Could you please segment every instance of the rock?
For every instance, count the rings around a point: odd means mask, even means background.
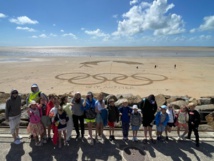
[[[214,104],[214,98],[200,98],[199,100],[202,106],[203,105],[210,104]]]
[[[155,99],[158,106],[159,107],[167,102],[166,101],[166,100],[164,95],[162,94],[158,94],[160,95],[155,96]]]
[[[204,105],[196,106],[196,108],[195,109],[199,111],[214,111],[214,104],[207,104],[209,105]]]
[[[173,105],[174,105],[175,110],[176,109],[180,109],[182,105],[183,106],[187,106],[189,104],[185,101],[181,100],[173,102],[169,103]]]
[[[28,121],[29,119],[28,112],[27,114],[27,109],[26,109],[22,111],[21,116],[21,120]]]
[[[5,113],[1,113],[0,116],[0,122],[1,124],[4,120],[5,122]]]
[[[169,95],[164,95],[165,99],[170,99],[172,97]]]
[[[197,99],[193,98],[190,98],[189,101],[189,103],[194,103],[196,105],[200,105],[200,103]]]
[[[181,100],[186,101],[188,102],[190,97],[186,96],[171,96],[171,98],[167,99],[167,103],[169,103]]]
[[[134,96],[133,94],[124,94],[122,95],[118,95],[116,96],[118,100],[123,99],[127,99],[130,106],[131,105],[132,107],[133,104],[137,104],[141,102],[140,101],[143,99],[138,95]]]
[[[116,96],[111,94],[109,95],[105,98],[108,103],[108,100],[113,99],[114,99],[115,102],[118,100]]]
[[[124,99],[118,99],[115,103],[116,108],[117,107],[121,106],[121,104],[122,104]]]
[[[214,128],[214,112],[212,112],[205,117],[205,118],[207,122],[207,124],[211,126],[213,130]]]
[[[0,114],[5,112],[5,109],[0,109]]]
[[[28,126],[28,123],[30,122],[21,120],[19,125],[22,126]]]
[[[9,122],[5,121],[4,120],[1,124],[1,126],[9,126]]]

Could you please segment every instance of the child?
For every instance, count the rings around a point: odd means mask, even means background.
[[[188,123],[187,125],[189,117],[188,116],[188,111],[187,107],[183,106],[178,113],[177,118],[177,122],[178,122],[177,126],[178,140],[182,139],[180,138],[184,139],[184,137],[188,132]],[[184,132],[181,136],[180,133],[180,128],[184,127],[182,128],[184,128]]]
[[[43,140],[39,141],[39,135],[41,140],[43,138],[44,128],[41,122],[41,118],[42,114],[41,108],[38,106],[34,100],[32,100],[29,105],[28,113],[29,117],[29,123],[27,129],[28,132],[32,134],[35,139],[36,143],[35,141],[35,146],[42,146],[42,141]]]
[[[55,123],[55,126],[56,124],[58,130],[58,134],[59,148],[61,148],[61,138],[63,132],[64,138],[64,144],[65,146],[69,144],[68,143],[66,140],[66,126],[69,119],[66,113],[61,106],[59,106],[57,112],[57,113],[54,119]]]
[[[199,139],[198,128],[200,121],[200,116],[199,112],[195,110],[195,104],[193,103],[189,103],[188,108],[189,106],[190,110],[188,113],[189,113],[189,119],[188,124],[189,128],[188,137],[186,138],[190,139],[191,137],[192,130],[193,130],[195,135],[196,141],[196,147],[199,147]]]
[[[161,140],[162,136],[162,132],[166,130],[165,129],[169,120],[169,116],[168,115],[166,112],[167,107],[166,105],[162,105],[161,107],[161,111],[157,112],[156,117],[155,115],[155,120],[157,131],[157,140]]]
[[[101,139],[102,141],[103,139],[103,126],[104,124],[103,119],[101,115],[103,109],[104,111],[105,107],[105,104],[103,99],[103,95],[101,92],[98,96],[98,99],[95,103],[95,112],[97,113],[96,118],[96,135],[95,137],[97,141],[97,133],[98,135]]]
[[[131,140],[135,141],[139,141],[137,139],[137,133],[139,129],[142,122],[142,118],[140,112],[139,114],[137,105],[133,105],[133,110],[134,110],[131,115],[130,120],[130,122],[132,126],[133,134],[133,139]]]
[[[124,99],[122,105],[123,106],[119,108],[119,113],[121,117],[122,124],[123,140],[126,141],[128,140],[129,127],[130,125],[129,126],[130,120],[130,116],[132,112],[132,110],[128,105],[128,100],[126,99]]]
[[[72,110],[72,104],[70,103],[68,103],[68,98],[67,96],[63,96],[61,99],[61,101],[60,105],[66,113],[69,119],[67,123],[67,132],[66,139],[67,143],[69,142],[71,137],[71,133],[73,129],[73,125]]]
[[[118,109],[115,105],[114,103],[115,103],[114,99],[110,99],[108,102],[108,107],[107,105],[108,113],[108,118],[109,134],[109,139],[110,141],[115,140],[114,133],[115,122],[118,122],[119,120],[119,113]]]
[[[168,138],[168,131],[170,134],[172,127],[172,126],[176,126],[174,124],[175,116],[175,112],[173,106],[174,105],[169,105],[166,111],[166,112],[168,115],[169,116],[169,120],[167,124],[167,127],[165,128],[166,140],[170,140]]]

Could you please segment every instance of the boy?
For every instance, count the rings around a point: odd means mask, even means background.
[[[119,112],[119,113],[121,117],[122,124],[123,138],[124,141],[127,141],[128,139],[129,126],[130,120],[130,116],[132,112],[132,110],[128,105],[128,100],[126,99],[124,99],[122,105],[122,107],[120,107]]]
[[[169,117],[167,113],[166,112],[167,107],[166,105],[162,105],[161,107],[161,111],[159,111],[156,115],[155,119],[157,131],[157,140],[161,140],[163,130],[164,132],[165,130],[165,129],[169,120]]]
[[[189,113],[189,120],[188,124],[189,128],[188,137],[186,138],[190,139],[191,137],[192,130],[193,130],[195,135],[196,141],[196,147],[199,147],[199,139],[198,128],[200,121],[200,115],[198,111],[196,110],[195,109],[195,104],[193,103],[189,103],[188,108],[189,106],[190,110],[188,113]]]

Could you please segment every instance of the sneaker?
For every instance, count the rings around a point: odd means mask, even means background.
[[[18,139],[19,139],[19,140],[23,138],[21,135],[19,135],[15,138]]]
[[[77,140],[79,138],[79,134],[77,134],[76,137]]]
[[[147,144],[147,139],[144,139],[143,142],[145,144]]]
[[[196,147],[199,147],[199,143],[196,143]]]
[[[81,138],[84,139],[84,134],[81,134]]]
[[[14,141],[14,144],[18,145],[22,143],[19,139],[18,139]]]
[[[156,144],[156,141],[152,139],[149,140],[154,144]]]
[[[167,140],[168,142],[169,139],[167,135],[165,138],[165,140]]]
[[[138,140],[136,136],[135,138],[135,142],[138,142]]]
[[[191,138],[187,136],[186,135],[185,139],[189,139],[190,141]]]
[[[109,141],[113,141],[113,136],[111,134],[109,137]]]
[[[159,141],[162,139],[158,136],[157,139]]]
[[[133,137],[132,141],[135,142],[135,137]]]
[[[113,134],[112,136],[112,140],[115,140],[115,138]]]

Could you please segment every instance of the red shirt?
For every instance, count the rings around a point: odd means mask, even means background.
[[[50,110],[54,107],[54,103],[51,101],[49,101],[46,106],[47,106],[46,109],[46,116],[50,116],[49,115]]]

